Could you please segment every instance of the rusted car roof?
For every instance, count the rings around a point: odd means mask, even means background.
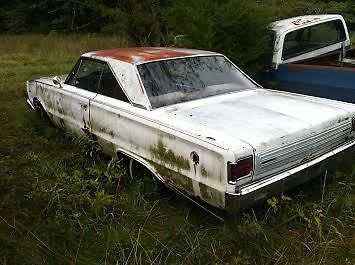
[[[108,60],[111,59],[137,64],[146,62],[153,61],[168,59],[193,56],[212,55],[217,54],[213,52],[199,50],[189,49],[176,48],[156,47],[138,47],[136,48],[123,48],[117,49],[96,51],[84,54],[83,56],[88,57],[97,57]]]

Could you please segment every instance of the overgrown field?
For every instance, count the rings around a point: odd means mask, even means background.
[[[43,121],[27,107],[25,100],[25,81],[47,75],[68,73],[80,53],[90,50],[130,45],[124,39],[92,35],[48,36],[0,36],[0,246],[0,264],[201,264],[355,264],[355,165],[344,161],[337,164],[339,171],[328,174],[281,197],[273,198],[259,206],[241,213],[234,217],[225,216],[225,222],[221,222],[171,192],[155,188],[142,181],[130,181],[122,161],[108,158],[98,153],[80,138],[66,134]]]

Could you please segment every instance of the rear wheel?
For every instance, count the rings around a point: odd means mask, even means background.
[[[138,162],[134,159],[131,158],[129,162],[129,171],[130,177],[133,182],[139,182],[142,190],[141,191],[149,193],[156,191],[160,189],[162,185],[161,184],[156,178],[152,172],[145,166]]]

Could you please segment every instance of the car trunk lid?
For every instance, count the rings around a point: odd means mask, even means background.
[[[255,155],[255,180],[291,167],[317,156],[345,142],[350,135],[351,123],[347,109],[334,101],[326,100],[280,92],[276,92],[263,89],[256,89],[251,91],[247,91],[183,104],[167,110],[169,120],[175,119],[194,123],[206,128],[221,132],[220,136],[216,133],[216,141],[224,139],[217,139],[225,135],[232,136],[249,144],[253,147]]]

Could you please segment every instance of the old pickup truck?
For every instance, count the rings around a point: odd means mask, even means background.
[[[305,16],[292,18],[275,22],[271,24],[273,54],[272,59],[272,63],[266,68],[261,77],[260,83],[266,87],[275,88],[287,91],[355,103],[355,50],[351,48],[350,36],[343,17],[339,15],[317,15],[313,16]]]
[[[248,206],[258,200],[276,192],[281,192],[308,180],[316,174],[308,174],[328,159],[355,145],[355,105],[336,101],[264,89],[258,85],[222,54],[205,51],[171,48],[128,48],[122,49],[97,51],[83,54],[64,81],[57,76],[27,81],[28,102],[31,107],[46,115],[58,126],[66,131],[89,135],[99,143],[105,152],[113,156],[124,155],[130,159],[129,170],[132,178],[136,178],[139,167],[131,165],[139,165],[168,187],[196,201],[202,201],[219,208],[234,210]]]

